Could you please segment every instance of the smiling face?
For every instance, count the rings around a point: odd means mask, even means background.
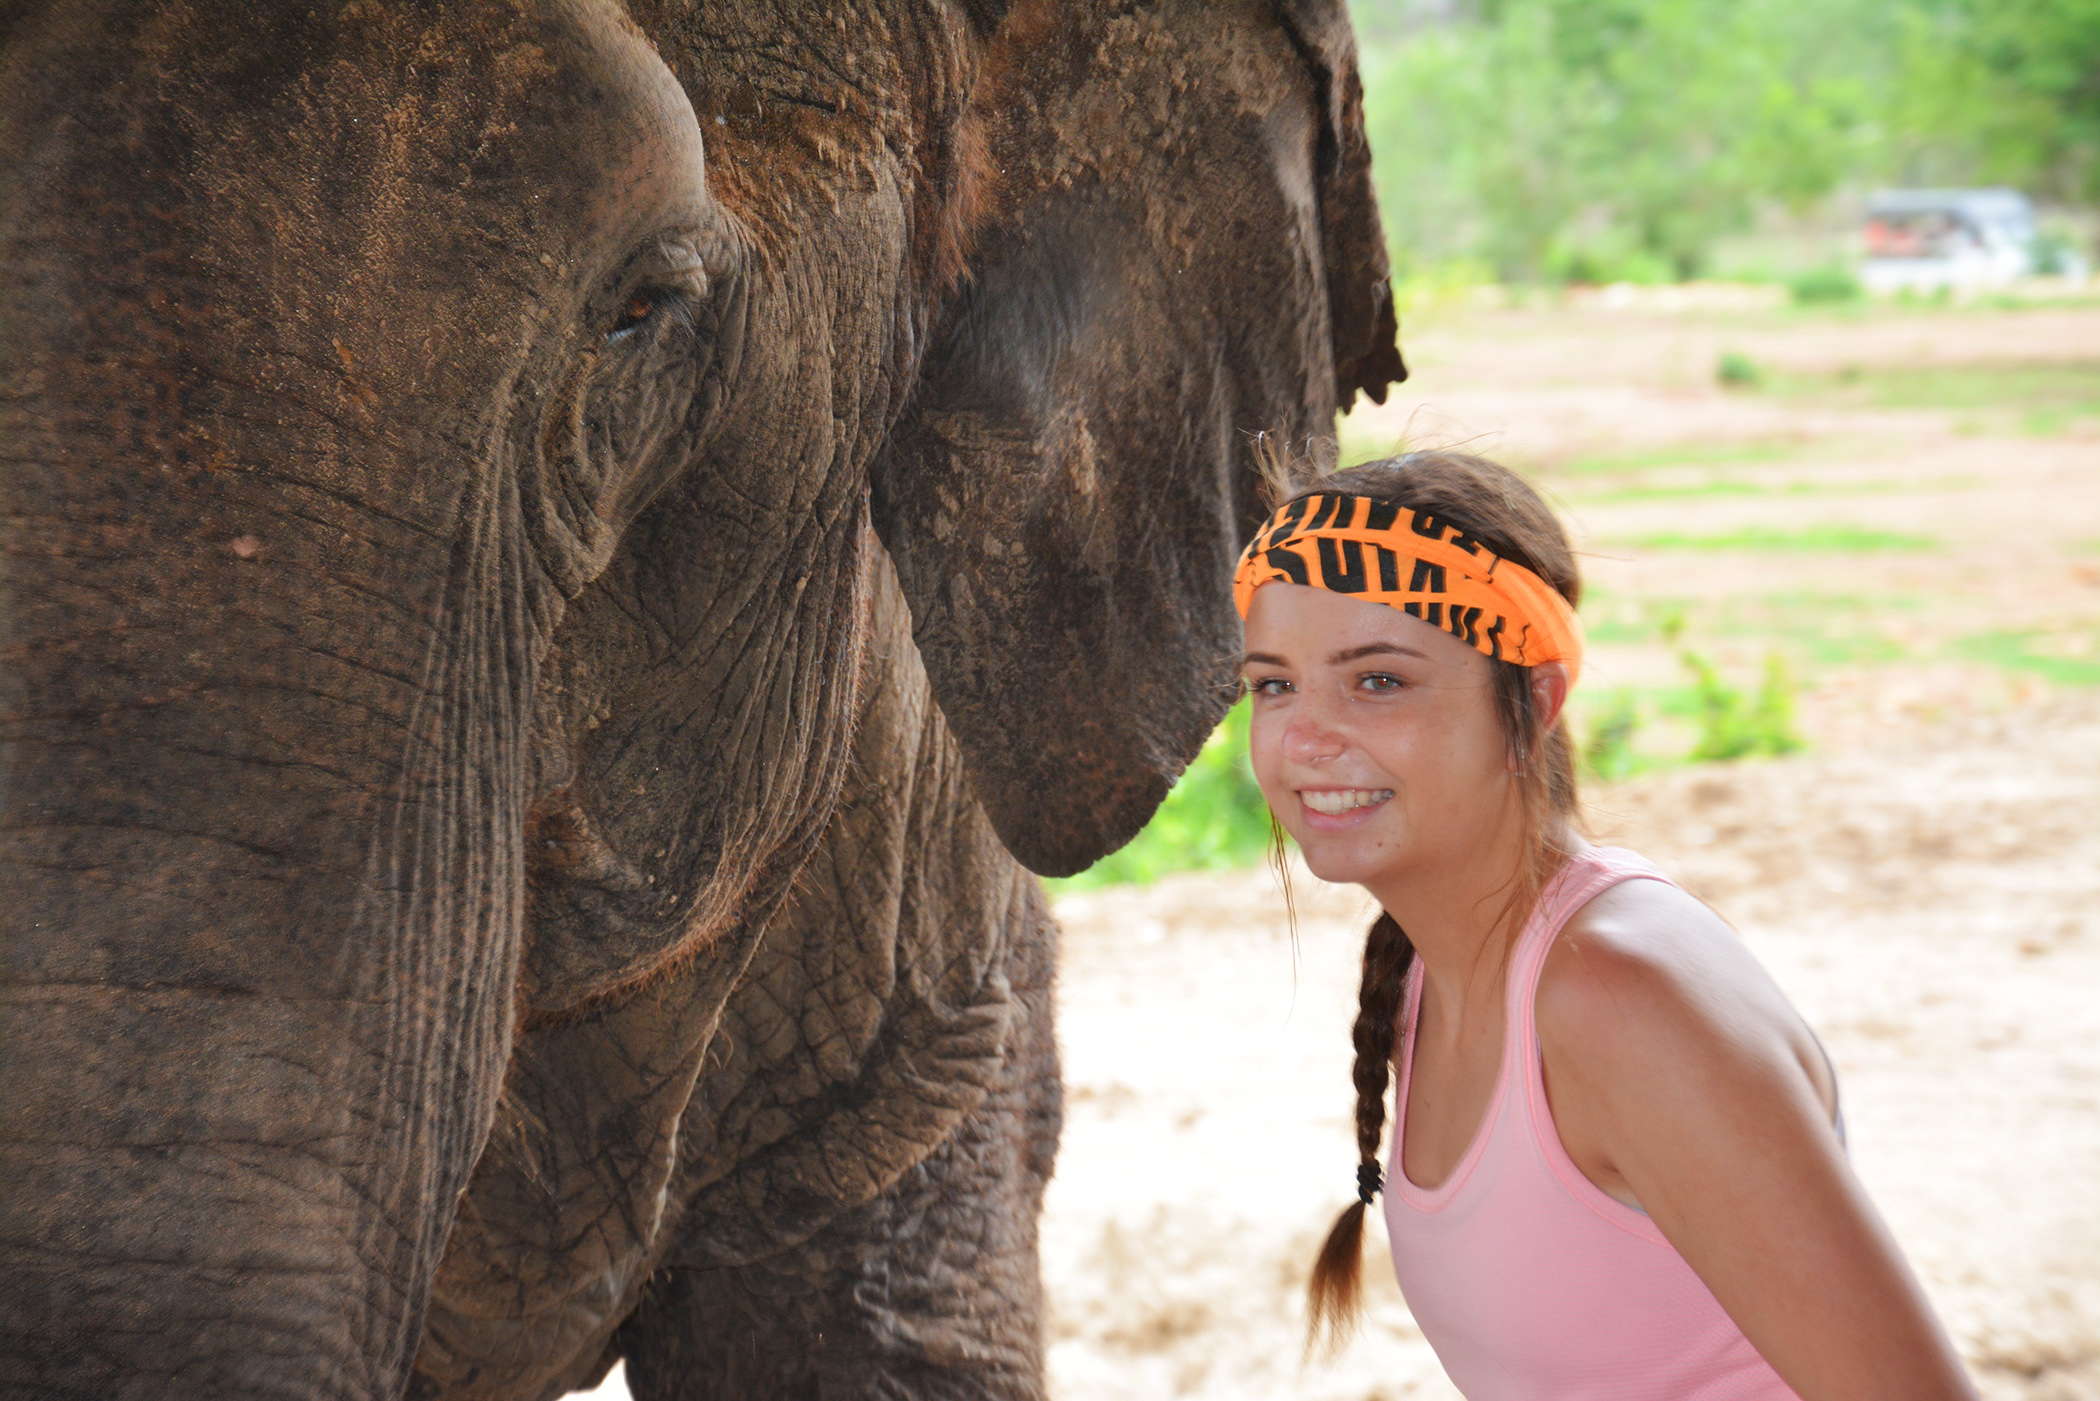
[[[1405,887],[1426,877],[1437,885],[1466,872],[1498,873],[1513,859],[1522,839],[1521,807],[1497,710],[1491,660],[1448,633],[1393,608],[1317,588],[1278,582],[1255,591],[1246,623],[1245,677],[1253,696],[1250,747],[1254,773],[1269,805],[1321,880],[1361,884],[1391,909]]]

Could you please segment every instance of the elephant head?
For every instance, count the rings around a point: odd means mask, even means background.
[[[979,158],[961,285],[943,302],[915,395],[875,466],[874,516],[913,608],[916,641],[999,834],[1023,863],[1046,875],[1070,875],[1134,836],[1237,692],[1238,625],[1222,583],[1254,514],[1253,440],[1263,430],[1299,440],[1329,432],[1334,410],[1403,376],[1368,174],[1351,38],[1339,5],[1017,6],[990,44],[960,130]]]
[[[5,475],[0,672],[5,1085],[0,1091],[0,1391],[12,1395],[385,1395],[397,1392],[418,1338],[424,1290],[493,1113],[517,1017],[535,758],[535,681],[571,597],[606,569],[633,520],[705,451],[744,340],[735,233],[707,192],[703,141],[684,94],[643,37],[601,7],[104,5],[8,13],[0,87],[0,457]],[[812,602],[769,615],[817,665],[850,665],[852,628]],[[826,518],[779,484],[749,512],[787,511],[812,535]],[[830,508],[853,540],[855,488],[839,484]]]
[[[1040,870],[1078,867],[1136,830],[1225,703],[1226,564],[1249,515],[1248,432],[1318,433],[1334,405],[1399,373],[1339,6],[900,3],[882,8],[577,0],[262,8],[215,0],[165,10],[87,1],[0,14],[0,768],[5,1074],[0,1108],[0,1391],[387,1396],[406,1375],[435,1268],[522,1037],[573,1022],[763,925],[822,831],[845,775],[865,627],[868,520],[895,558],[933,685],[1002,838]]]

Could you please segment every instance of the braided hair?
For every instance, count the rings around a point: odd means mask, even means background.
[[[1382,1185],[1380,1154],[1398,1013],[1415,949],[1393,916],[1381,912],[1366,937],[1358,1012],[1351,1031],[1355,1050],[1352,1074],[1356,1091],[1355,1124],[1360,1159],[1357,1173],[1358,1200],[1341,1213],[1316,1258],[1309,1289],[1308,1344],[1324,1334],[1338,1343],[1346,1335],[1361,1308],[1361,1248],[1365,1215]]]

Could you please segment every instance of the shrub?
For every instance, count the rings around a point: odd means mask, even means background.
[[[1754,699],[1726,682],[1708,660],[1687,649],[1679,652],[1680,661],[1692,672],[1698,704],[1699,737],[1690,757],[1696,761],[1724,761],[1753,756],[1779,756],[1800,751],[1806,745],[1794,728],[1795,686],[1783,660],[1775,653],[1767,656],[1763,681]]]
[[[1796,305],[1824,305],[1845,303],[1859,300],[1864,294],[1864,286],[1850,269],[1839,266],[1824,266],[1803,273],[1790,280],[1789,289]]]
[[[1746,355],[1739,351],[1729,350],[1720,355],[1715,372],[1718,383],[1725,388],[1734,389],[1754,388],[1762,382],[1762,373],[1756,364]]]

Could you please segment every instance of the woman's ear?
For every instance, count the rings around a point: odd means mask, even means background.
[[[1528,681],[1541,735],[1550,732],[1562,712],[1572,684],[1568,668],[1563,662],[1554,661],[1531,668]]]

